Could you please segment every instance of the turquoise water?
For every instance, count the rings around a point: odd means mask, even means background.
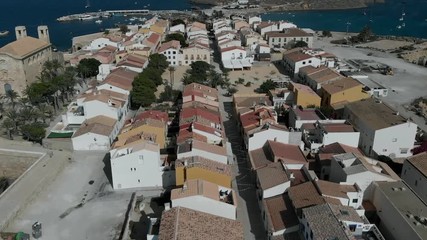
[[[282,13],[271,13],[263,15],[263,20],[287,20],[295,23],[300,27],[308,27],[317,30],[347,31],[347,25],[349,32],[359,32],[364,26],[369,25],[376,34],[387,35],[412,36],[414,37],[427,38],[427,0],[412,0],[404,2],[393,0],[386,0],[385,4],[375,4],[365,9],[340,10],[328,11],[309,11]],[[399,20],[402,16],[402,12],[405,12],[405,16],[403,16],[403,21]],[[402,27],[398,28],[399,24]]]
[[[71,37],[96,32],[106,28],[113,27],[115,23],[125,22],[125,17],[114,17],[104,20],[102,24],[97,24],[93,21],[58,23],[55,18],[65,15],[90,11],[121,9],[143,9],[145,5],[150,10],[171,9],[183,10],[191,8],[191,4],[186,0],[89,0],[90,8],[86,9],[87,0],[0,0],[0,30],[9,30],[10,34],[6,37],[0,37],[0,47],[15,39],[14,29],[15,25],[26,25],[28,34],[36,37],[36,27],[41,24],[48,25],[50,30],[51,41],[61,50],[69,49],[71,45]],[[296,23],[301,27],[307,27],[320,30],[326,29],[346,32],[347,22],[350,22],[349,31],[356,32],[369,23],[377,34],[384,34],[403,35],[427,38],[427,0],[411,0],[402,5],[402,1],[389,0],[384,4],[376,4],[366,9],[327,11],[298,12],[284,13],[270,13],[263,16],[264,20],[288,20]],[[403,9],[406,14],[403,21],[399,21]],[[396,26],[401,24],[405,22],[405,26],[398,30]]]

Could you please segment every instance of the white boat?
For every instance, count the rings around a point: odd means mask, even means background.
[[[96,16],[88,15],[83,15],[78,19],[83,20],[92,20],[98,18]]]
[[[87,0],[85,7],[85,8],[89,8],[90,6],[90,2],[91,1]]]
[[[400,29],[401,29],[401,27],[403,26],[399,25],[395,28]]]
[[[6,36],[10,33],[9,32],[8,30],[2,30],[4,31],[0,31],[0,36]]]
[[[404,23],[403,22],[401,26],[404,27],[407,25]]]
[[[399,21],[403,21],[404,20],[403,16],[399,18]]]
[[[136,20],[136,18],[134,17],[133,17],[128,20],[132,22]]]
[[[102,20],[98,19],[100,20],[96,20],[95,23],[100,24],[102,23]]]

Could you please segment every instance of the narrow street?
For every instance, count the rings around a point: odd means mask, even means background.
[[[238,195],[237,220],[243,224],[244,228],[244,235],[246,240],[251,239],[266,239],[264,227],[261,216],[257,198],[255,180],[254,176],[249,167],[247,152],[243,146],[243,140],[237,127],[236,117],[233,113],[233,107],[232,98],[223,96],[227,90],[219,89],[219,94],[220,110],[223,121],[227,139],[232,145],[233,154],[236,156],[237,162],[233,167],[233,170],[235,178],[233,181],[233,189]]]

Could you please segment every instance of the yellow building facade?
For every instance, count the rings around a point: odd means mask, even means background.
[[[297,106],[301,106],[304,108],[311,106],[319,107],[321,103],[321,97],[318,95],[308,86],[296,83],[291,83],[290,90],[294,91],[294,97],[295,103]]]
[[[320,92],[322,97],[322,106],[330,106],[336,109],[343,108],[344,104],[358,101],[363,99],[370,98],[369,94],[363,91],[363,85],[358,81],[354,79],[349,77],[334,81],[330,83],[323,85]]]

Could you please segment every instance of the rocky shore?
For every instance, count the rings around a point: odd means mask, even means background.
[[[303,1],[297,0],[261,0],[260,5],[263,8],[268,11],[291,11],[314,10],[338,10],[347,9],[364,8],[368,6],[368,4],[379,3],[384,3],[385,0],[307,0]],[[227,0],[189,0],[193,3],[198,4],[215,5],[219,6],[223,5],[228,4],[235,1]]]

